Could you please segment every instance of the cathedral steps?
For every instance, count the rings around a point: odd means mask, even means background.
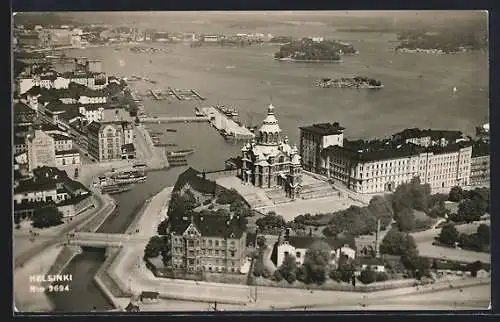
[[[324,182],[320,182],[318,183],[310,184],[302,186],[302,190],[300,195],[301,199],[308,199],[321,198],[333,196],[339,194],[339,192],[332,187],[329,183]]]

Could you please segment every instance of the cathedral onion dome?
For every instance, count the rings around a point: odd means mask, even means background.
[[[262,125],[259,130],[259,143],[266,145],[275,145],[279,144],[279,139],[281,131],[274,113],[274,107],[271,103],[268,108],[268,112],[266,117],[264,120]]]

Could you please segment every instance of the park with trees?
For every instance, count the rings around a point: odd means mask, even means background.
[[[476,232],[471,234],[464,233],[460,233],[452,222],[448,222],[442,227],[440,232],[436,239],[439,245],[453,248],[457,246],[463,249],[481,252],[490,252],[491,246],[490,226],[486,224],[480,224],[478,227]]]

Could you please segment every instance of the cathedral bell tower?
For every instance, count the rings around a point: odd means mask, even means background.
[[[298,153],[297,146],[293,146],[291,153],[291,161],[289,177],[289,188],[288,194],[291,199],[295,199],[300,193],[301,187],[301,158]]]
[[[274,146],[278,146],[280,142],[281,130],[280,128],[274,112],[274,107],[271,103],[268,107],[267,115],[263,122],[263,123],[258,133],[258,145]]]

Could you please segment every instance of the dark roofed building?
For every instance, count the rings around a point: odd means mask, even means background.
[[[463,139],[464,135],[461,131],[447,130],[438,130],[426,129],[413,128],[409,129],[406,129],[393,135],[392,134],[392,139],[399,142],[406,143],[412,143],[423,146],[439,145],[444,146],[451,143],[455,143],[459,140]]]
[[[239,273],[246,260],[245,254],[246,244],[245,218],[225,216],[213,213],[206,213],[200,214],[195,213],[188,217],[179,218],[170,222],[169,230],[171,234],[172,246],[172,258],[169,264],[173,269],[191,272],[218,272]]]
[[[300,127],[298,128],[302,131],[313,133],[322,136],[326,136],[339,134],[343,133],[343,132],[345,128],[341,126],[338,122],[333,122],[335,123],[321,123],[315,124],[308,126]]]
[[[321,123],[300,127],[300,137],[299,152],[302,159],[302,165],[306,171],[313,171],[318,173],[322,173],[322,168],[324,168],[324,164],[322,164],[321,154],[324,149],[333,146],[343,146],[343,136],[344,128],[337,122],[333,123]]]
[[[214,196],[216,192],[216,182],[208,180],[203,178],[203,174],[191,167],[179,175],[175,185],[174,184],[173,192],[177,192],[182,193],[188,189],[195,194],[195,197],[197,197],[196,193],[207,196]]]
[[[485,141],[475,141],[472,146],[471,170],[470,173],[470,185],[475,186],[489,186],[491,182],[491,165],[490,150],[491,150],[489,142]]]
[[[20,102],[14,104],[14,120],[13,120],[15,125],[27,125],[35,123],[37,118],[37,112],[26,104]]]
[[[135,159],[136,151],[133,143],[129,143],[122,145],[121,150],[122,148],[122,159]]]

